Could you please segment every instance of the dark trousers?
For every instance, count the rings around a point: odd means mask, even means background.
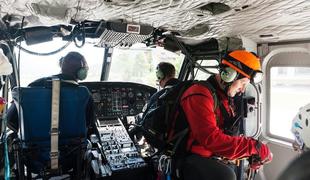
[[[236,180],[236,175],[232,168],[225,164],[215,159],[210,158],[206,158],[195,154],[192,154],[185,158],[184,163],[182,167],[182,172],[184,180]]]

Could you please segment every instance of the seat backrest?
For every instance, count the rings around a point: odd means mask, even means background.
[[[25,154],[25,163],[30,171],[35,173],[39,173],[49,168],[50,164],[51,137],[50,133],[51,129],[51,112],[52,90],[51,88],[43,87],[24,87],[20,88],[14,88],[12,92],[14,101],[20,115],[21,115],[19,125],[20,130],[19,137],[20,137]],[[90,97],[90,93],[87,88],[83,86],[67,87],[62,86],[60,91],[59,106],[59,164],[62,171],[67,171],[75,164],[74,160],[78,157],[73,153],[80,149],[85,149],[87,140],[86,114],[87,106]]]
[[[20,136],[22,141],[26,143],[46,142],[50,143],[51,110],[51,103],[52,89],[44,87],[23,87],[21,88],[15,88],[12,93],[14,101],[20,104],[16,104],[18,110],[20,106],[21,119],[20,124]],[[82,138],[86,138],[86,108],[90,95],[90,94],[87,88],[83,86],[77,87],[61,87],[60,95],[59,114],[59,144],[66,143],[72,139],[79,137]]]

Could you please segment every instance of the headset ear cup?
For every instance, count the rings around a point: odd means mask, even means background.
[[[164,78],[164,73],[160,70],[158,69],[156,72],[156,76],[158,80],[160,80]]]
[[[77,77],[79,80],[83,80],[86,79],[88,73],[88,69],[86,68],[80,68],[77,72]]]
[[[235,70],[229,67],[224,67],[226,68],[223,68],[220,74],[222,80],[225,82],[229,83],[235,80],[238,74]]]

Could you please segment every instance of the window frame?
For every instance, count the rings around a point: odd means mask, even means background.
[[[263,62],[262,69],[264,73],[264,77],[262,83],[262,93],[263,97],[261,102],[262,110],[261,122],[263,123],[262,132],[263,137],[273,142],[276,142],[282,144],[292,143],[294,141],[289,138],[284,137],[279,135],[272,134],[270,131],[270,122],[271,120],[270,115],[270,110],[271,106],[270,102],[271,98],[271,67],[310,67],[310,51],[304,48],[294,47],[288,47],[286,48],[282,48],[276,49],[272,51],[265,57]],[[276,57],[280,55],[282,56],[283,54],[292,55],[290,56],[297,55],[307,57],[307,58],[298,59],[298,61],[293,61],[288,59],[281,59]]]
[[[205,59],[200,59],[196,60],[197,64],[198,64],[203,68],[205,68],[205,70],[210,72],[209,74],[206,72],[205,72],[198,67],[196,65],[194,68],[194,77],[192,77],[196,80],[207,80],[211,75],[218,74],[219,72],[218,68],[219,66],[219,61],[215,58],[209,58]],[[207,78],[203,79],[197,79],[197,75],[198,76],[201,74],[199,73],[204,73],[210,75]],[[213,64],[213,62],[215,62],[218,64]],[[207,63],[212,63],[210,64]],[[204,64],[205,63],[207,64]]]

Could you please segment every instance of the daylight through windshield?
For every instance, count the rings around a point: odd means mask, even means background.
[[[157,48],[137,48],[127,49],[115,48],[113,54],[112,58],[111,67],[108,80],[111,81],[119,81],[136,82],[148,85],[154,87],[156,86],[156,78],[155,73],[156,67],[159,62],[170,62],[175,66],[176,70],[176,77],[178,76],[182,62],[183,62],[184,56],[181,54],[179,55],[163,49],[159,47]]]
[[[21,86],[27,86],[31,82],[39,78],[48,76],[60,73],[59,60],[62,56],[66,55],[69,51],[75,51],[79,52],[86,58],[89,68],[88,76],[85,81],[98,81],[100,80],[102,65],[104,54],[104,49],[96,47],[91,44],[85,44],[82,48],[78,48],[72,43],[66,48],[60,52],[52,55],[46,56],[39,56],[30,54],[20,50],[20,67],[21,65],[20,72],[20,80]],[[21,45],[27,49],[36,52],[50,52],[55,50],[65,45],[67,42],[60,39],[55,39],[54,41],[28,46],[23,42]],[[16,48],[14,53],[18,53],[18,48]]]

